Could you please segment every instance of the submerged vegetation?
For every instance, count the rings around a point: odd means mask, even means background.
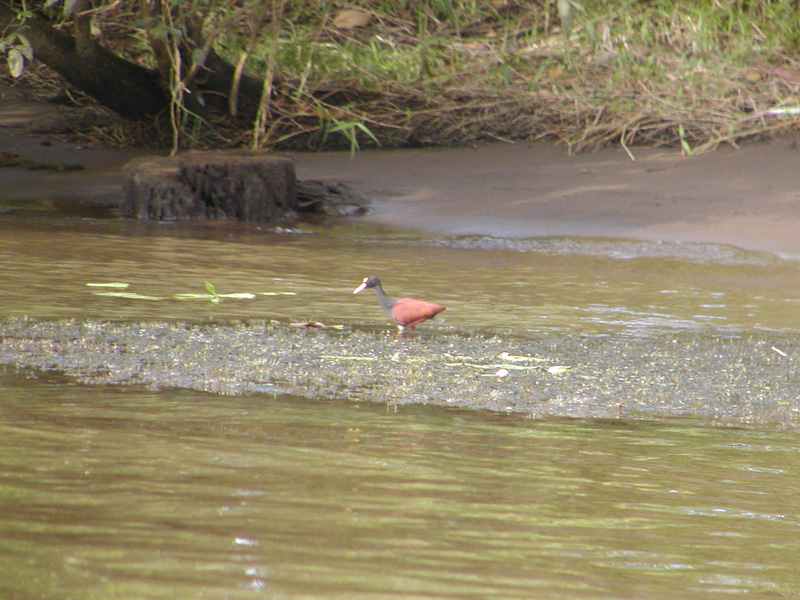
[[[80,383],[95,385],[128,385],[199,390],[227,394],[294,394],[322,400],[335,398],[386,403],[390,406],[419,403],[526,414],[532,418],[559,417],[627,418],[696,417],[712,423],[798,427],[800,420],[798,341],[793,333],[735,337],[661,335],[633,337],[547,333],[515,336],[443,331],[402,341],[383,330],[356,328],[339,329],[261,321],[206,324],[173,322],[125,322],[60,320],[0,319],[0,374],[19,370],[32,376],[43,371],[61,373]]]
[[[149,66],[157,62],[151,40],[160,39],[176,73],[166,79],[170,88],[172,127],[162,130],[163,142],[184,145],[308,148],[456,144],[487,140],[558,140],[577,153],[610,144],[669,144],[691,153],[791,129],[800,121],[800,65],[796,62],[800,41],[800,4],[790,0],[625,0],[611,3],[598,0],[421,0],[413,2],[361,1],[346,6],[325,0],[258,0],[231,2],[196,0],[184,3],[160,3],[172,11],[143,22],[117,2],[91,12],[105,43]],[[189,84],[211,48],[239,73],[261,83],[261,100],[254,120],[247,122],[196,114],[187,103]],[[83,131],[109,141],[134,144],[153,133],[139,122]],[[208,44],[187,52],[177,46],[194,31],[202,31]],[[36,81],[36,70],[28,70],[22,76]],[[76,4],[48,1],[51,8]],[[15,70],[22,54],[15,53]]]

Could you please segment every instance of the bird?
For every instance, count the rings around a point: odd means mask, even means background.
[[[374,288],[380,305],[383,310],[398,326],[400,335],[407,333],[411,337],[415,327],[424,321],[430,319],[445,310],[445,306],[408,297],[395,299],[386,295],[377,276],[370,276],[364,278],[359,286],[353,290],[353,294],[357,294],[367,288]]]

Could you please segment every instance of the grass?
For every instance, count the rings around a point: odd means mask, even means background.
[[[539,0],[535,1],[421,0],[413,3],[365,0],[356,4],[372,16],[367,26],[344,30],[334,25],[341,9],[323,0],[273,1],[270,5],[280,17],[277,29],[268,16],[250,41],[233,29],[217,40],[218,49],[234,63],[243,52],[248,56],[246,70],[256,76],[274,72],[277,82],[268,130],[255,143],[276,148],[309,148],[461,144],[485,140],[559,140],[578,153],[618,142],[624,146],[668,144],[693,153],[797,128],[798,116],[765,116],[768,109],[799,104],[800,64],[796,58],[800,40],[800,5],[790,0],[632,0],[610,3],[599,0]],[[227,135],[243,144],[252,143],[254,137],[239,133]],[[216,145],[226,133],[205,140]]]
[[[339,32],[329,24],[335,13],[327,2],[295,3],[294,16],[299,24],[282,28],[275,62],[283,80],[292,85],[294,102],[277,118],[286,124],[274,128],[273,143],[315,144],[325,138],[318,133],[332,128],[303,118],[303,106],[312,96],[319,103],[346,109],[349,123],[362,122],[377,138],[362,135],[363,144],[400,145],[468,143],[490,139],[520,140],[557,139],[577,153],[613,143],[628,145],[668,144],[681,147],[685,153],[698,152],[796,127],[797,118],[766,118],[763,113],[770,108],[798,102],[793,57],[800,42],[800,11],[792,2],[699,1],[664,0],[611,3],[589,0],[567,2],[572,27],[567,35],[553,2],[525,3],[433,2],[417,2],[413,13],[386,2],[363,2],[373,17],[368,27]]]

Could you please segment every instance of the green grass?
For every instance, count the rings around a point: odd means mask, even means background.
[[[459,143],[498,139],[527,140],[546,138],[564,141],[573,151],[589,150],[608,144],[669,144],[696,152],[797,127],[800,117],[764,117],[766,109],[797,104],[800,84],[800,4],[791,0],[494,0],[363,0],[345,4],[371,13],[368,26],[342,30],[333,25],[344,4],[325,0],[263,0],[258,13],[250,12],[249,26],[229,27],[215,38],[217,49],[233,63],[247,53],[246,71],[259,78],[268,73],[276,75],[267,131],[262,136],[228,133],[232,141],[283,148],[359,147]],[[208,22],[220,21],[232,3],[208,0]]]
[[[329,25],[336,11],[326,2],[295,3],[291,16],[297,24],[281,26],[276,65],[284,80],[295,83],[294,98],[300,104],[325,86],[350,91],[349,122],[363,121],[382,143],[448,143],[498,137],[517,139],[549,137],[563,140],[576,150],[590,149],[610,142],[672,144],[697,150],[752,137],[789,125],[786,120],[764,122],[757,112],[792,99],[786,80],[769,72],[768,65],[792,66],[800,38],[800,11],[789,2],[693,1],[668,0],[616,2],[576,0],[570,3],[571,30],[567,36],[553,4],[534,5],[529,9],[498,11],[491,3],[432,0],[403,9],[403,3],[361,2],[374,15],[368,27],[339,32]],[[259,47],[262,61],[270,46],[266,37]],[[252,65],[256,73],[261,69],[257,59]]]

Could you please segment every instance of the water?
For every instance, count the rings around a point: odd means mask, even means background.
[[[253,395],[224,396],[187,391],[77,386],[57,376],[4,371],[0,381],[0,597],[27,600],[78,598],[623,598],[796,597],[800,591],[800,438],[795,430],[721,428],[699,421],[532,420],[519,415],[424,407]],[[499,240],[488,238],[439,239],[357,225],[299,235],[273,233],[250,226],[210,225],[199,232],[180,225],[129,224],[103,220],[13,220],[0,221],[0,313],[3,317],[220,320],[251,318],[385,325],[375,299],[350,294],[363,275],[380,274],[389,293],[417,295],[448,305],[444,330],[580,334],[610,336],[719,335],[790,333],[800,330],[796,263],[719,246],[644,244],[615,240]],[[222,301],[134,300],[94,295],[86,282],[128,282],[130,291],[159,296],[201,291],[208,280],[221,292],[289,291],[297,295]]]
[[[0,492],[0,592],[4,598],[460,598],[624,598],[793,597],[800,589],[800,465],[797,433],[705,428],[693,422],[539,422],[514,416],[429,408],[403,408],[396,413],[377,405],[311,401],[297,398],[225,397],[185,392],[154,393],[115,389],[70,387],[57,382],[30,381],[7,377],[3,393],[0,446],[3,465]]]
[[[2,316],[225,319],[236,318],[314,319],[332,323],[386,323],[385,318],[370,294],[353,297],[351,292],[366,274],[379,275],[389,295],[412,295],[447,305],[446,324],[459,330],[482,329],[497,330],[615,332],[639,335],[651,332],[700,331],[800,330],[800,263],[765,254],[743,252],[723,246],[688,244],[653,244],[597,239],[492,240],[487,238],[429,239],[362,224],[325,230],[305,226],[306,234],[279,234],[246,225],[211,224],[201,231],[184,224],[161,225],[95,220],[59,223],[41,220],[0,222],[0,294]],[[207,302],[125,300],[94,295],[87,282],[116,282],[130,284],[126,291],[157,297],[203,292],[207,280],[221,293],[246,292],[255,294],[289,292],[295,296],[259,296],[254,300]]]

